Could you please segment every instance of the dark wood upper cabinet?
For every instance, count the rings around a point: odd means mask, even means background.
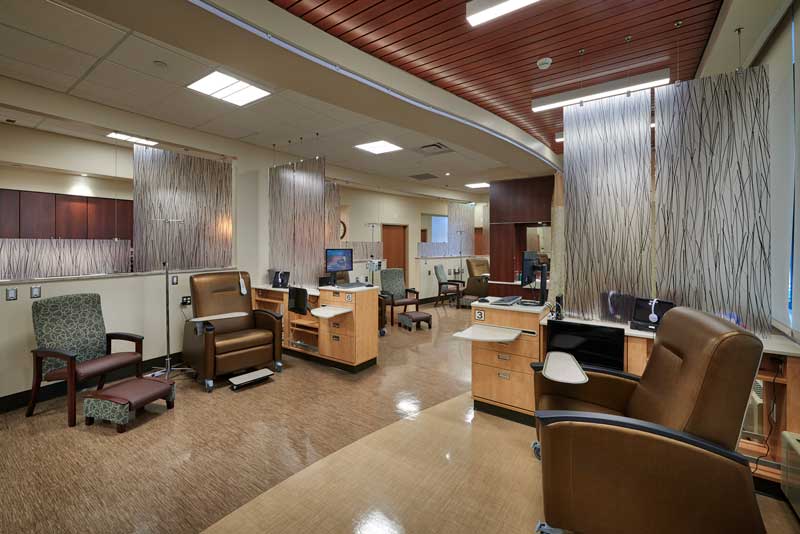
[[[20,194],[20,238],[43,239],[54,238],[56,234],[55,211],[55,194],[23,191]]]
[[[534,223],[542,221],[549,222],[551,218],[551,208],[554,186],[554,176],[545,176],[544,177],[492,182],[490,192],[490,223]]]
[[[133,236],[133,201],[129,200],[116,200],[116,239],[132,240]]]
[[[88,239],[112,239],[116,237],[116,202],[114,199],[100,198],[93,198],[91,197],[87,199],[87,235]]]
[[[0,238],[20,238],[20,191],[0,189]]]
[[[68,195],[56,195],[55,211],[56,227],[56,237],[62,239],[87,239],[87,197]]]

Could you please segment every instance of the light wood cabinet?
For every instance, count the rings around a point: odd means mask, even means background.
[[[533,375],[481,364],[473,362],[472,369],[472,379],[473,397],[514,410],[529,414],[534,412],[534,380]]]

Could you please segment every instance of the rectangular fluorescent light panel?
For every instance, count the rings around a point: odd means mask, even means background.
[[[465,187],[472,189],[489,188],[491,184],[484,182],[479,183],[465,184]]]
[[[254,86],[250,84],[223,73],[215,71],[201,79],[188,86],[188,88],[207,95],[239,106],[243,106],[270,95],[269,92]]]
[[[380,154],[398,151],[403,149],[402,148],[386,141],[382,140],[358,145],[354,147],[374,154]]]
[[[535,3],[539,0],[473,0],[467,3],[466,8],[467,19],[470,25],[474,27]]]
[[[588,87],[535,99],[531,103],[532,112],[538,112],[568,106],[585,102],[638,91],[669,84],[670,80],[670,69],[666,68],[661,70],[612,81]]]
[[[158,144],[157,142],[150,140],[116,132],[112,132],[108,134],[107,133],[107,137],[137,144],[140,144],[148,146],[154,146]]]

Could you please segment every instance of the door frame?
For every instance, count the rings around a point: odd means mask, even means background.
[[[381,240],[385,245],[384,234],[384,228],[388,226],[391,227],[398,227],[403,229],[404,246],[403,257],[403,264],[402,266],[404,274],[404,281],[407,287],[408,283],[408,225],[385,223],[381,223]],[[384,256],[386,256],[384,248]]]

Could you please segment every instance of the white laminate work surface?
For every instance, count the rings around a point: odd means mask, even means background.
[[[220,314],[193,318],[189,320],[192,322],[201,322],[234,318],[243,317],[249,315],[247,312],[232,312],[228,313]]]
[[[503,343],[510,343],[514,341],[521,335],[522,331],[517,329],[504,328],[485,325],[473,325],[464,330],[453,334],[453,337],[470,341],[496,342]]]
[[[348,308],[332,306],[322,306],[324,307],[315,308],[310,311],[311,315],[320,318],[327,319],[352,312],[352,309]]]
[[[332,286],[324,286],[322,287],[303,287],[308,291],[308,295],[313,296],[319,296],[321,291],[329,291],[347,293],[353,293],[371,291],[379,291],[379,286],[366,286],[350,288],[344,288]],[[269,290],[284,293],[288,293],[288,288],[274,288],[267,284],[252,285],[252,289]]]
[[[626,337],[636,337],[648,339],[655,339],[655,333],[653,332],[631,329],[627,323],[618,323],[609,321],[593,320],[586,320],[569,317],[564,317],[562,321],[598,326],[624,329]],[[548,321],[548,315],[544,315],[540,321],[540,325],[547,325]]]
[[[492,303],[502,298],[500,297],[485,297],[490,301],[486,303],[476,301],[471,304],[471,307],[511,311],[526,313],[540,314],[545,310],[545,306],[524,306],[519,304],[515,304],[511,306],[496,305]]]
[[[576,360],[573,355],[565,352],[548,352],[545,359],[542,373],[544,377],[552,381],[570,384],[583,384],[588,382],[588,377]]]

